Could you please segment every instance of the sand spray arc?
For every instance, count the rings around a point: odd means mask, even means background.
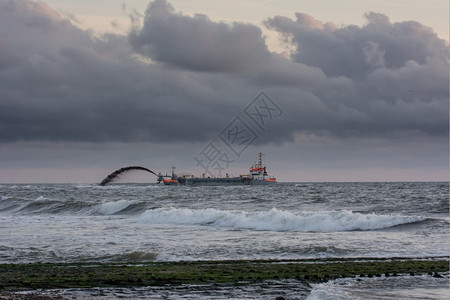
[[[138,166],[127,166],[129,167],[124,167],[115,171],[106,177],[100,184],[100,186],[104,186],[110,182],[117,176],[122,173],[125,172],[133,170],[141,170],[149,172],[155,175],[155,176],[159,176],[156,173],[151,170],[144,167]]]

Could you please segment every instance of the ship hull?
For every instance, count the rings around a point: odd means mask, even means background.
[[[176,181],[164,182],[167,185],[175,185],[198,186],[218,186],[229,185],[233,186],[242,185],[271,185],[277,183],[273,181],[261,180],[256,180],[249,178],[236,177],[230,178],[199,178],[193,177],[195,178],[178,178]]]
[[[244,175],[237,177],[229,177],[227,172],[226,178],[205,177],[204,173],[202,177],[195,177],[191,175],[185,175],[180,177],[175,174],[175,166],[172,165],[172,176],[158,174],[158,182],[162,182],[166,185],[175,185],[198,186],[217,186],[230,185],[234,186],[241,185],[269,185],[276,184],[277,182],[275,177],[271,177],[267,174],[266,167],[262,163],[262,153],[259,153],[258,158],[258,162],[252,165],[252,166],[249,170],[250,174]]]

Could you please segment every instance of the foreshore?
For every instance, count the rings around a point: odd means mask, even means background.
[[[248,260],[226,261],[161,262],[99,263],[72,263],[62,264],[56,263],[4,264],[0,265],[0,292],[4,294],[10,292],[40,289],[65,288],[114,287],[133,287],[190,284],[242,284],[258,282],[266,280],[289,279],[295,279],[311,283],[324,282],[332,279],[344,277],[365,277],[398,276],[403,274],[414,275],[428,275],[438,277],[440,273],[449,271],[449,257],[439,257],[437,258],[385,258],[317,259],[287,260]]]

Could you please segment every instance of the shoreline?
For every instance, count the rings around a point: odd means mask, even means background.
[[[412,275],[428,275],[440,278],[440,273],[449,271],[449,257],[413,258],[344,258],[321,259],[275,260],[241,260],[207,261],[153,262],[103,263],[42,263],[20,264],[0,264],[0,299],[11,292],[27,291],[40,289],[112,287],[136,287],[193,284],[221,284],[242,285],[261,282],[265,280],[271,280],[294,279],[308,283],[319,283],[338,278],[396,276],[403,274]]]

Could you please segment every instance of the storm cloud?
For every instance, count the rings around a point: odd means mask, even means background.
[[[112,34],[96,37],[91,32],[82,30],[43,3],[27,1],[0,1],[0,140],[4,142],[27,141],[126,142],[159,142],[206,141],[217,136],[226,125],[262,90],[267,91],[284,111],[283,117],[267,131],[260,143],[270,143],[295,140],[295,136],[302,133],[340,137],[358,137],[395,138],[399,136],[441,137],[443,142],[447,141],[449,104],[448,45],[432,29],[414,21],[392,23],[384,14],[367,12],[365,26],[340,26],[320,21],[304,13],[296,13],[296,19],[278,15],[265,21],[264,26],[278,32],[294,49],[289,58],[270,51],[260,27],[251,24],[215,22],[204,15],[189,16],[177,11],[165,0],[157,0],[149,4],[141,25],[134,24],[128,36]]]
[[[130,36],[130,42],[137,51],[157,61],[163,62],[171,65],[196,71],[209,71],[230,72],[248,69],[270,58],[270,54],[263,39],[261,29],[253,25],[238,23],[229,24],[213,22],[205,15],[186,16],[180,13],[176,13],[173,7],[165,1],[155,1],[150,3],[146,12],[143,27],[134,29]]]

